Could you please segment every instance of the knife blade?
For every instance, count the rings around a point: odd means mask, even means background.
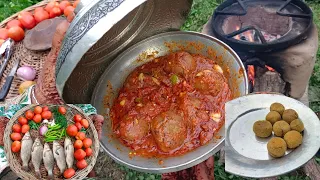
[[[2,53],[1,56],[4,52],[5,55],[4,60],[1,66],[0,71],[0,78],[1,78],[5,69],[10,58],[12,54],[14,42],[13,40],[9,38],[9,39],[6,40],[3,44],[0,49],[0,53]]]
[[[5,83],[2,87],[0,91],[0,101],[4,101],[9,91],[14,78],[16,72],[18,68],[20,61],[20,59],[17,59],[13,67],[10,72],[10,73],[6,79]]]

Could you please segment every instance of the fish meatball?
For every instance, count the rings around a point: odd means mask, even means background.
[[[130,117],[129,119],[128,117],[122,121],[121,122],[119,128],[120,136],[125,140],[131,142],[137,142],[137,143],[142,141],[144,137],[148,135],[149,131],[149,127],[148,123],[143,120],[132,118]]]
[[[184,142],[187,136],[187,127],[185,122],[183,118],[183,114],[175,111],[168,111],[158,115],[158,116],[153,119],[151,127],[153,135],[159,148],[164,152],[171,152],[180,147]]]
[[[287,145],[285,141],[281,138],[277,137],[272,137],[274,138],[271,138],[269,142],[268,141],[267,146],[268,152],[272,157],[277,158],[284,156],[287,149]]]
[[[196,66],[196,62],[192,55],[186,52],[179,52],[175,53],[169,54],[167,58],[169,59],[164,68],[165,71],[169,73],[173,73],[178,75],[182,75],[183,76],[195,70]]]
[[[270,110],[271,111],[275,111],[279,113],[281,115],[282,115],[285,109],[285,107],[280,103],[273,103],[272,105],[271,103]]]
[[[282,117],[282,119],[286,121],[286,122],[290,124],[293,120],[298,119],[298,115],[296,111],[292,109],[288,109],[284,111]]]
[[[299,131],[297,132],[302,132],[304,129],[304,125],[302,121],[298,119],[294,120],[290,123],[290,125],[291,129],[294,130]]]
[[[261,137],[263,138],[268,137],[272,134],[272,125],[269,121],[261,120],[260,121],[256,121],[253,126],[253,130],[256,136]]]
[[[196,89],[204,94],[213,95],[213,96],[217,96],[223,88],[225,80],[224,79],[222,74],[218,72],[209,70],[205,70],[198,73],[195,78],[194,86]]]
[[[271,124],[275,124],[274,123],[281,120],[281,115],[276,111],[272,111],[268,113],[266,117],[266,120],[270,122]]]
[[[287,122],[282,120],[283,121],[277,121],[273,126],[273,130],[275,135],[279,137],[283,137],[285,134],[291,130],[290,126]]]
[[[284,139],[286,141],[288,148],[293,149],[297,147],[302,144],[302,139],[303,139],[301,134],[297,131],[293,130],[285,134]]]

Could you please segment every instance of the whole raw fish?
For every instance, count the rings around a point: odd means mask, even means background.
[[[22,164],[23,164],[22,168],[24,171],[28,171],[29,169],[28,164],[30,160],[31,156],[32,147],[33,145],[33,141],[30,135],[29,131],[27,132],[26,132],[22,139],[21,146],[21,152],[20,156],[21,154]]]
[[[43,154],[43,145],[41,143],[40,139],[38,138],[37,137],[33,144],[32,149],[31,158],[33,165],[35,169],[36,174],[38,178],[41,178],[40,168],[41,162],[42,164]]]
[[[44,165],[46,169],[48,172],[49,179],[54,179],[53,172],[54,161],[54,157],[49,145],[50,144],[45,143],[43,153],[43,159]]]
[[[56,161],[58,167],[59,167],[61,175],[63,172],[64,174],[64,172],[66,168],[66,159],[64,149],[57,141],[54,141],[53,144],[53,152],[54,158]]]
[[[64,148],[66,159],[67,166],[68,168],[72,168],[74,161],[74,147],[70,138],[68,137],[66,137],[64,143]]]

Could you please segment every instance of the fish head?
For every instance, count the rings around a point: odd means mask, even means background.
[[[50,144],[46,143],[44,145],[44,151],[46,151],[51,150],[49,145]]]

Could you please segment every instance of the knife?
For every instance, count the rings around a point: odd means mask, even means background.
[[[16,72],[17,71],[20,60],[18,59],[17,59],[10,73],[6,79],[6,81],[4,85],[2,87],[0,91],[0,101],[4,101],[9,91],[13,80]]]
[[[4,42],[0,48],[0,55],[3,55],[4,53],[4,60],[0,69],[0,79],[2,76],[4,71],[11,56],[13,49],[14,42],[13,40],[9,38],[10,39],[8,39]]]

